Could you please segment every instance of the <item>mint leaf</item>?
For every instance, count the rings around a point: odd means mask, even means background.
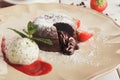
[[[31,21],[30,21],[27,26],[28,30],[28,34],[30,35],[34,34],[37,30],[38,29],[38,25],[33,24]]]
[[[23,33],[11,28],[7,28],[15,32],[20,35],[20,36],[24,38],[28,36],[24,34]]]
[[[23,32],[27,34],[28,36],[29,33],[24,29],[23,28]]]
[[[52,45],[53,44],[51,40],[50,39],[40,38],[30,38],[36,41],[39,41],[49,45]]]
[[[28,29],[27,30],[23,29],[23,31],[24,33],[21,32],[17,30],[11,28],[7,28],[15,32],[21,36],[21,37],[30,39],[34,41],[39,41],[46,44],[51,45],[53,44],[51,40],[50,39],[38,38],[33,38],[32,36],[37,30],[38,29],[38,25],[33,24],[31,21],[30,21],[27,26]],[[25,33],[27,34],[24,34]]]

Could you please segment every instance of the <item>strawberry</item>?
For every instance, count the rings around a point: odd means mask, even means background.
[[[80,20],[76,20],[77,29],[78,28],[80,27]]]
[[[91,8],[99,12],[103,12],[106,8],[108,4],[107,1],[108,0],[91,0],[90,3]]]
[[[78,41],[83,42],[84,42],[90,39],[93,35],[94,34],[90,33],[84,31],[80,31],[79,33],[78,31]]]

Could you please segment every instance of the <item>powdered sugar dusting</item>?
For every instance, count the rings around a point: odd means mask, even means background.
[[[39,26],[44,28],[45,27],[52,27],[53,25],[53,24],[61,22],[59,23],[67,23],[72,25],[76,25],[74,24],[74,20],[70,17],[61,13],[49,13],[47,14],[42,15],[35,20],[34,23],[35,24],[39,25]]]

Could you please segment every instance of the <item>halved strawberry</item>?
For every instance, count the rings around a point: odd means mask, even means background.
[[[83,42],[84,42],[90,39],[93,35],[92,33],[89,33],[85,31],[82,31],[78,32],[78,41]]]
[[[80,27],[80,20],[76,20],[77,29],[78,28]]]

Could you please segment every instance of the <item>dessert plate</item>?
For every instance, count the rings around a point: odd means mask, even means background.
[[[120,48],[120,35],[118,34],[120,31],[120,26],[117,25],[112,19],[107,16],[87,8],[79,7],[70,5],[60,4],[32,4],[28,5],[18,5],[2,9],[0,9],[0,40],[4,35],[6,38],[7,43],[9,46],[9,43],[13,41],[15,38],[19,37],[18,35],[7,29],[10,28],[14,28],[18,30],[23,30],[21,29],[26,28],[27,24],[29,21],[33,21],[34,19],[42,14],[47,13],[60,13],[65,14],[72,17],[76,19],[80,19],[81,21],[81,29],[85,30],[94,34],[93,38],[86,42],[82,43],[79,44],[80,48],[80,49],[76,51],[73,55],[69,56],[63,55],[56,52],[50,52],[40,51],[40,58],[44,61],[48,62],[53,65],[53,70],[48,74],[42,76],[34,77],[26,75],[14,69],[6,64],[3,60],[1,52],[0,53],[0,66],[1,64],[0,71],[0,80],[27,80],[89,80],[95,76],[112,68],[119,64],[120,64],[120,53],[118,53],[118,52]]]

